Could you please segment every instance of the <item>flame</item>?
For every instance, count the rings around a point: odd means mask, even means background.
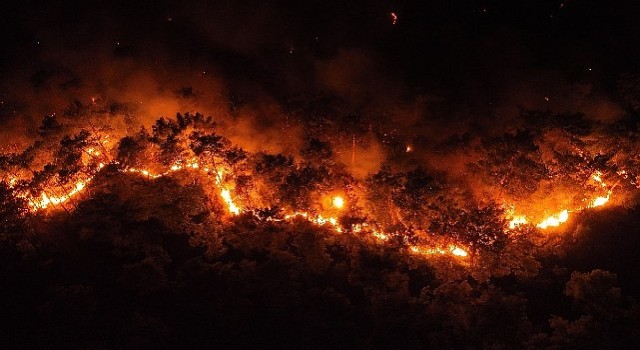
[[[600,196],[591,201],[589,205],[586,207],[591,208],[602,206],[606,204],[609,200],[612,194],[612,190],[608,190],[606,196]],[[602,180],[602,175],[600,172],[596,172],[593,176],[592,174],[592,179],[597,183],[601,185],[601,187],[606,188],[608,187],[606,183]]]
[[[231,195],[230,190],[224,187],[222,182],[224,177],[224,170],[219,168],[216,172],[216,184],[220,189],[220,195],[227,206],[227,210],[234,215],[239,215],[241,211],[240,206],[236,205]],[[199,164],[193,160],[192,162],[186,166],[192,169],[199,169]],[[205,170],[208,174],[208,170],[206,167]]]
[[[548,217],[541,222],[537,224],[537,228],[538,227],[542,229],[545,229],[549,227],[556,227],[563,223],[567,221],[569,217],[569,213],[566,209],[558,213]]]
[[[91,147],[86,150],[86,153],[92,156],[96,157],[101,155],[101,152],[97,150],[92,147]]]
[[[343,197],[339,196],[334,196],[332,199],[332,206],[338,209],[343,209],[345,205],[345,201]]]
[[[445,247],[438,246],[434,247],[413,245],[409,247],[409,250],[414,253],[422,255],[451,255],[455,257],[464,258],[468,257],[468,252],[465,250],[455,245],[452,244]]]
[[[52,196],[48,195],[44,190],[39,197],[32,198],[28,198],[29,205],[32,207],[32,210],[46,209],[51,205],[57,205],[62,204],[81,192],[93,178],[88,179],[83,181],[76,182],[72,190],[65,194],[57,196]]]
[[[598,171],[592,175],[592,179],[603,187],[607,188],[607,184],[602,180],[602,176],[601,172]]]
[[[147,168],[128,167],[120,170],[121,172],[141,175],[151,179],[159,178],[180,171],[197,171],[214,177],[216,187],[228,213],[235,216],[245,213],[259,217],[251,209],[244,208],[235,201],[232,190],[225,181],[225,174],[229,169],[217,166],[211,169],[199,163],[196,157],[186,160],[178,160],[161,173]],[[337,217],[327,215],[328,213],[297,211],[292,210],[277,218],[273,217],[265,218],[269,221],[292,221],[296,219],[302,219],[319,226],[325,226],[338,233],[348,232],[367,235],[382,244],[390,241],[391,235],[379,230],[375,226],[365,222],[352,225],[348,227],[341,223]],[[53,195],[54,191],[48,188],[37,195],[32,195],[27,192],[18,195],[28,200],[32,213],[41,210],[64,203],[84,191],[93,179],[93,175],[82,177],[74,182],[66,193]],[[579,210],[607,205],[612,195],[612,191],[603,179],[601,172],[596,172],[591,176],[591,180],[607,191],[605,196],[600,196],[590,201],[586,207],[569,209],[565,209],[540,221],[536,226],[541,229],[558,226],[567,221],[571,212]],[[425,256],[444,255],[459,258],[465,258],[469,256],[467,249],[447,242],[430,245],[409,245],[406,234],[403,239],[410,252]],[[506,212],[509,230],[534,221],[523,215],[516,215],[512,205]],[[346,199],[342,196],[336,195],[332,197],[323,197],[323,204],[330,198],[330,208],[341,210],[346,208]],[[102,148],[103,152],[95,148],[90,147],[85,150],[86,155],[93,159],[100,156],[105,162],[109,159],[103,155],[109,151]],[[90,159],[82,161],[89,169],[91,174],[95,174],[105,166],[104,162],[97,163]],[[9,177],[9,185],[14,186],[19,180],[15,177]],[[406,145],[406,152],[413,151],[412,145]],[[109,141],[107,135],[101,143],[105,146]],[[392,12],[393,24],[397,20],[397,16]],[[117,165],[117,161],[107,163]],[[329,210],[329,214],[336,212]]]
[[[291,214],[284,215],[284,221],[289,221],[293,220],[297,218],[302,218],[308,221],[317,225],[322,226],[329,225],[335,232],[339,233],[343,233],[343,228],[339,223],[337,218],[333,217],[325,217],[320,214],[314,215],[310,214],[307,212],[296,211]],[[274,220],[277,221],[282,221],[280,220]]]
[[[557,213],[546,218],[537,224],[536,226],[541,229],[546,229],[550,227],[557,227],[569,220],[569,212],[586,209],[584,207],[580,207],[573,210],[565,209]],[[596,171],[590,178],[601,187],[608,190],[606,196],[599,196],[590,201],[586,208],[593,208],[602,206],[608,203],[613,193],[612,191],[602,178],[602,172]],[[514,215],[513,206],[507,212],[507,218],[509,221],[509,229],[513,229],[518,226],[529,223],[525,215]]]
[[[65,194],[53,196],[45,190],[37,197],[23,196],[29,200],[31,208],[34,212],[48,208],[52,205],[62,204],[83,191],[92,180],[93,176],[75,182],[72,189]],[[160,174],[148,169],[131,167],[120,170],[125,173],[139,174],[152,179],[163,177],[179,171],[188,169],[202,171],[209,175],[209,168],[202,168],[195,158],[185,162],[177,162]],[[291,221],[297,218],[301,218],[319,226],[327,226],[337,233],[341,233],[345,230],[336,217],[313,214],[303,211],[295,211],[289,214],[284,215],[284,221]],[[225,173],[224,169],[220,168],[215,170],[215,182],[220,191],[220,195],[227,207],[227,211],[233,215],[238,215],[244,212],[254,212],[244,210],[234,201],[231,190],[225,187],[223,182]],[[411,251],[425,255],[449,255],[457,257],[465,257],[469,254],[462,248],[452,244],[445,248],[440,246],[430,247],[432,246],[412,246]],[[368,232],[372,237],[381,242],[385,242],[391,239],[389,235],[372,227],[367,223],[351,225],[351,230],[355,233]],[[343,196],[335,196],[331,198],[331,205],[337,209],[343,209],[347,203]],[[101,162],[97,165],[96,172],[104,168],[105,164]],[[99,155],[99,153],[92,149],[88,149],[87,154]],[[10,183],[17,183],[17,178],[11,178]],[[275,219],[270,218],[271,221],[283,221]]]
[[[386,234],[382,232],[376,230],[372,230],[371,235],[372,233],[372,236],[379,240],[384,241],[385,241],[389,240],[389,236]]]
[[[451,246],[449,247],[451,254],[453,254],[455,256],[464,257],[468,256],[468,253],[463,249],[459,247],[455,246]]]
[[[509,226],[508,224],[509,229],[514,229],[518,226],[527,224],[528,222],[526,216],[522,215],[515,215],[517,216],[513,216],[509,222]]]
[[[228,189],[222,189],[220,193],[220,194],[224,201],[227,205],[228,208],[227,208],[229,212],[235,215],[239,215],[240,213],[240,209],[234,202]]]
[[[598,197],[591,202],[588,207],[591,208],[592,208],[605,205],[609,200],[610,198],[611,192],[610,192],[606,195],[608,196],[604,196]]]

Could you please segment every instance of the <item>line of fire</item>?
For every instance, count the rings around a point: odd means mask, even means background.
[[[558,231],[574,214],[611,204],[615,189],[604,179],[607,175],[619,182],[629,178],[625,170],[606,174],[596,168],[584,178],[584,187],[590,189],[589,194],[582,195],[579,202],[561,201],[573,206],[543,208],[535,203],[495,202],[492,210],[500,214],[499,221],[482,222],[483,217],[451,224],[452,218],[446,218],[437,224],[429,222],[420,225],[404,218],[421,214],[421,203],[413,203],[413,213],[403,215],[397,205],[387,203],[387,216],[395,214],[397,222],[410,224],[388,225],[389,220],[376,217],[370,188],[371,179],[382,174],[369,175],[369,179],[359,180],[340,169],[315,168],[284,156],[262,153],[252,154],[234,145],[222,135],[218,135],[213,118],[188,113],[173,119],[161,118],[153,126],[151,132],[143,130],[134,135],[114,136],[105,128],[99,130],[94,127],[80,130],[76,135],[65,135],[58,132],[62,127],[53,116],[46,117],[40,129],[42,138],[24,151],[2,155],[1,179],[16,197],[26,201],[31,216],[43,216],[62,211],[69,213],[81,202],[92,196],[95,179],[107,176],[136,176],[149,181],[180,176],[191,176],[208,189],[210,199],[221,203],[229,220],[237,216],[248,216],[265,223],[304,221],[326,228],[335,235],[352,234],[374,245],[394,244],[409,253],[427,258],[434,256],[448,257],[461,264],[472,264],[474,255],[504,236],[519,235],[525,232]],[[306,151],[311,158],[326,153],[329,144],[314,140]],[[351,163],[357,162],[356,137],[352,136]],[[423,190],[410,179],[398,185],[413,190]],[[487,235],[481,225],[495,225],[493,236]],[[311,190],[306,188],[312,180],[323,184]],[[564,193],[551,191],[548,198],[562,197]],[[477,230],[473,238],[461,231]],[[283,178],[291,181],[296,188],[280,182]],[[413,145],[406,145],[405,154],[413,151]],[[525,208],[539,208],[536,212],[528,213]],[[48,158],[50,162],[44,163],[36,157]],[[34,169],[35,164],[44,164],[41,169]],[[468,211],[461,211],[463,217],[470,215]],[[332,175],[340,180],[333,182]],[[285,197],[279,197],[281,191]]]

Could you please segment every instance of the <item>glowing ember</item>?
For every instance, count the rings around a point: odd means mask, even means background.
[[[546,229],[550,227],[556,227],[567,221],[569,217],[569,214],[572,210],[566,209],[545,219],[536,225],[541,229]],[[509,229],[513,229],[518,226],[529,223],[525,215],[514,215],[513,207],[510,207],[506,212],[506,216],[509,221]],[[606,196],[600,196],[590,201],[586,208],[593,208],[602,206],[608,203],[612,195],[612,191],[610,188],[607,192]],[[598,184],[601,187],[606,189],[608,186],[602,178],[602,173],[598,171],[591,176],[591,180]],[[586,209],[584,207],[579,207],[573,209],[573,211]]]
[[[396,13],[395,12],[391,12],[390,15],[391,15],[392,25],[395,25],[397,23],[398,17]]]
[[[462,258],[466,258],[468,255],[467,251],[459,247],[454,245],[450,245],[446,248],[440,247],[436,247],[418,246],[414,245],[409,247],[409,250],[414,253],[424,255],[450,255],[456,257]]]
[[[100,151],[96,150],[93,148],[88,148],[86,151],[86,153],[92,156],[98,156],[102,153]]]
[[[240,213],[240,209],[234,202],[231,196],[230,191],[226,189],[222,189],[220,193],[221,196],[224,201],[227,205],[229,212],[235,215],[237,215]]]
[[[469,254],[466,251],[459,247],[454,246],[450,246],[450,251],[454,256],[465,257]]]
[[[293,214],[289,214],[285,215],[284,220],[289,221],[296,218],[302,218],[320,226],[329,225],[338,233],[342,233],[343,229],[340,225],[337,219],[333,217],[326,217],[326,218],[321,215],[313,216],[306,212],[294,212]]]
[[[372,235],[376,238],[383,241],[387,241],[389,238],[389,236],[381,232],[374,230],[371,231]]]
[[[162,172],[157,172],[150,169],[129,167],[119,170],[125,173],[139,174],[151,179],[159,178],[180,171],[196,171],[213,177],[221,198],[230,214],[235,215],[246,213],[258,217],[250,208],[246,209],[237,204],[233,197],[232,191],[226,186],[225,176],[229,169],[218,167],[211,169],[200,165],[197,158],[192,158],[187,160],[179,160]],[[280,217],[267,217],[267,221],[291,221],[295,219],[303,219],[315,225],[327,227],[337,233],[342,233],[346,228],[349,232],[367,235],[383,244],[392,239],[390,235],[379,230],[369,223],[364,222],[345,227],[340,222],[337,217],[328,216],[315,212],[293,211],[286,213]],[[62,194],[54,194],[54,189],[48,189],[33,197],[26,192],[21,197],[27,199],[33,212],[62,204],[83,191],[92,180],[93,176],[86,176],[71,184],[71,190],[65,189]],[[425,256],[444,255],[459,258],[466,258],[469,254],[465,249],[456,245],[439,243],[434,245],[408,245],[408,251]],[[590,201],[586,208],[598,207],[607,204],[613,192],[604,181],[600,172],[596,172],[591,176],[591,180],[608,190],[606,196],[601,196]],[[558,226],[567,221],[571,210],[566,209],[545,219],[536,225],[539,229],[545,229]],[[513,229],[521,225],[530,224],[525,215],[516,215],[513,206],[509,206],[505,213],[508,223],[508,228]],[[339,210],[345,209],[347,203],[343,196],[337,195],[330,197],[330,207]],[[106,166],[101,162],[97,164],[90,159],[82,162],[90,168],[89,173],[94,174]],[[85,153],[93,159],[109,152],[101,152],[94,148],[86,148]],[[9,185],[14,186],[19,180],[15,177],[9,177]],[[413,152],[412,145],[407,145],[405,151]],[[394,13],[394,25],[397,17]],[[573,210],[580,210],[585,208],[574,208]],[[117,161],[109,164],[118,165]]]
[[[607,187],[606,183],[603,181],[601,177],[602,175],[600,172],[596,172],[592,177],[593,180],[598,183],[603,187]]]
[[[592,208],[602,206],[606,204],[609,200],[611,195],[613,191],[609,190],[606,196],[601,196],[594,199],[587,207]],[[602,187],[607,188],[607,184],[602,180],[602,175],[600,172],[596,172],[592,177],[593,180],[601,185]]]
[[[567,221],[569,217],[569,213],[568,210],[563,210],[563,211],[557,214],[551,216],[547,218],[538,224],[536,226],[542,229],[545,229],[549,227],[556,227],[563,223]]]
[[[344,208],[345,202],[344,198],[340,196],[334,196],[332,199],[332,204],[334,208],[340,209]]]
[[[592,203],[588,206],[592,208],[604,205],[609,201],[610,193],[606,196],[597,197],[594,201],[593,199]]]
[[[527,218],[523,215],[519,215],[512,217],[510,221],[509,222],[509,229],[513,229],[517,227],[518,226],[527,224],[528,222]]]
[[[64,195],[54,196],[47,195],[43,190],[39,198],[32,198],[28,199],[30,205],[34,211],[41,209],[45,209],[51,205],[58,205],[63,203],[67,201],[82,191],[91,180],[91,178],[84,181],[79,181],[74,185],[73,189]]]

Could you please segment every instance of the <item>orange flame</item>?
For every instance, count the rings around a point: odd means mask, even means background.
[[[339,196],[334,196],[332,199],[332,206],[338,209],[343,209],[345,205],[345,201],[343,197]]]
[[[569,220],[569,212],[585,209],[583,208],[576,208],[573,210],[565,209],[540,221],[536,226],[541,229],[546,229],[550,227],[557,227]],[[602,206],[608,203],[613,193],[606,183],[602,178],[602,173],[598,171],[591,176],[591,179],[605,189],[608,189],[606,196],[600,196],[590,201],[586,208],[593,208]],[[525,215],[513,215],[513,209],[509,209],[507,212],[507,217],[509,221],[509,229],[513,229],[518,226],[529,223]]]
[[[172,173],[184,170],[198,171],[215,176],[215,184],[228,212],[233,215],[238,215],[242,213],[254,213],[250,210],[242,208],[233,198],[232,189],[228,188],[224,180],[226,169],[217,167],[213,169],[202,167],[196,157],[188,160],[179,160],[163,172],[157,173],[149,169],[129,167],[121,170],[123,172],[143,175],[148,178],[154,179],[169,175]],[[297,218],[301,218],[319,226],[327,226],[335,232],[340,233],[347,229],[354,233],[365,233],[382,243],[390,240],[390,235],[375,228],[367,223],[355,224],[348,228],[343,226],[336,217],[324,215],[320,213],[312,213],[301,211],[295,211],[284,214],[283,219],[268,218],[267,220],[276,221],[290,221]],[[28,200],[32,212],[34,212],[64,203],[75,196],[82,192],[93,179],[93,175],[77,180],[65,194],[59,195],[52,195],[52,190],[42,191],[38,196],[32,196],[27,193],[19,195]],[[435,255],[446,255],[459,258],[465,258],[470,254],[462,247],[452,244],[430,245],[413,245],[407,246],[410,252],[426,256]],[[565,209],[540,221],[536,226],[541,229],[558,226],[569,220],[569,213],[584,208]],[[586,208],[592,208],[602,206],[608,203],[612,195],[612,191],[603,180],[601,172],[596,172],[590,177],[594,182],[607,191],[606,196],[600,196],[590,201]],[[513,229],[521,225],[525,225],[531,223],[525,215],[515,215],[512,207],[506,213],[509,229]],[[344,210],[347,204],[343,196],[338,195],[330,197],[330,207],[339,210]],[[93,148],[87,148],[84,152],[92,158],[101,157],[105,153]],[[102,169],[105,164],[86,161],[94,167],[93,174]],[[17,183],[18,179],[14,177],[10,177],[8,182],[11,187]],[[392,12],[393,24],[397,20],[397,16]],[[410,145],[406,147],[407,152],[413,151]]]
[[[447,247],[434,247],[420,246],[414,245],[410,246],[409,250],[414,253],[424,255],[451,255],[457,257],[464,258],[468,256],[468,252],[465,250],[455,245],[452,244]]]
[[[537,228],[538,227],[542,229],[545,229],[549,227],[556,227],[567,221],[569,217],[569,213],[566,209],[556,214],[548,217],[541,222],[537,224]]]
[[[527,224],[528,222],[526,216],[522,215],[517,215],[513,217],[512,217],[510,221],[509,222],[509,226],[508,224],[509,229],[514,229],[518,226]]]
[[[610,198],[611,192],[610,192],[606,195],[608,196],[604,196],[598,197],[591,202],[588,207],[592,208],[605,205],[609,200]]]

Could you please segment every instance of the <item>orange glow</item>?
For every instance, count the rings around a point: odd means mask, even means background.
[[[372,233],[372,236],[379,240],[383,241],[387,241],[389,238],[389,236],[383,233],[376,230],[372,230],[371,235]]]
[[[509,222],[509,229],[513,229],[517,227],[518,226],[527,224],[528,222],[527,218],[523,215],[519,215],[512,217],[510,221]]]
[[[226,189],[222,189],[220,193],[220,194],[224,201],[227,205],[229,212],[235,215],[241,214],[240,213],[240,209],[234,202],[231,196],[230,191]]]
[[[605,205],[609,200],[611,192],[606,196],[604,196],[598,197],[591,202],[589,206],[591,208]]]
[[[455,246],[450,246],[450,252],[455,256],[464,257],[468,256],[468,253],[466,251],[459,247]]]
[[[88,148],[86,151],[86,153],[92,156],[100,156],[101,152],[93,148]]]
[[[452,244],[451,244],[446,247],[436,246],[432,247],[428,246],[421,246],[413,245],[409,247],[410,251],[417,254],[430,256],[431,255],[450,255],[456,257],[462,258],[466,258],[468,255],[467,251],[462,248]]]
[[[591,176],[591,180],[604,189],[608,189],[606,195],[597,197],[588,202],[586,208],[593,208],[603,206],[607,204],[612,196],[613,192],[602,178],[602,173],[598,171]],[[565,209],[540,221],[536,226],[541,229],[546,229],[550,227],[557,227],[569,220],[569,212],[586,209],[584,207],[579,207],[572,210]],[[507,212],[507,220],[509,220],[509,229],[513,229],[520,225],[527,224],[528,220],[525,215],[514,215],[512,206]]]
[[[73,189],[66,194],[57,196],[50,196],[43,192],[41,194],[40,199],[36,198],[29,200],[31,206],[38,209],[44,209],[52,205],[58,205],[64,203],[77,194],[82,191],[90,180],[85,181],[80,181],[76,183]]]
[[[596,173],[592,175],[592,179],[596,182],[600,184],[603,187],[607,187],[606,183],[602,180],[602,175],[600,172],[596,172]]]
[[[339,196],[334,196],[332,199],[332,206],[338,209],[343,209],[345,205],[345,201],[343,197]]]
[[[566,209],[562,211],[545,219],[541,222],[537,224],[537,227],[544,229],[548,228],[549,227],[556,227],[567,221],[569,217],[569,213]]]
[[[600,196],[591,201],[587,207],[592,208],[602,206],[606,204],[609,200],[612,194],[612,190],[609,190],[606,196]],[[592,178],[596,183],[600,184],[601,187],[606,188],[608,187],[606,183],[602,180],[602,175],[600,172],[596,172],[592,177]]]
[[[343,232],[342,226],[338,223],[338,219],[334,217],[324,217],[320,214],[316,215],[312,215],[307,212],[293,212],[295,213],[285,215],[284,218],[285,221],[289,221],[298,218],[302,218],[312,223],[322,226],[328,225],[335,231],[339,233]]]
[[[334,194],[323,195],[321,202],[324,209],[319,212],[298,211],[294,209],[282,212],[282,216],[261,218],[268,221],[283,221],[304,220],[318,226],[324,226],[336,233],[350,232],[359,236],[368,237],[378,244],[389,244],[393,236],[380,230],[375,224],[364,222],[344,227],[336,213],[347,208],[347,203],[344,195]],[[129,167],[118,170],[124,173],[136,174],[151,179],[156,179],[181,171],[199,172],[213,179],[214,186],[228,213],[234,216],[244,213],[259,218],[252,208],[245,208],[234,198],[232,181],[227,180],[226,176],[234,177],[230,169],[221,166],[209,167],[201,165],[196,157],[178,160],[164,170],[152,170],[158,168]],[[36,195],[32,195],[27,192],[18,195],[28,201],[32,212],[48,209],[63,204],[84,191],[93,179],[92,175],[82,177],[64,187],[48,188]],[[599,188],[606,190],[606,194],[590,200],[587,205],[580,208],[565,209],[540,221],[536,225],[540,230],[559,226],[568,220],[570,212],[607,205],[613,193],[600,172],[596,172],[590,178]],[[407,245],[409,252],[424,256],[447,256],[462,260],[469,256],[468,249],[445,241],[439,241],[432,244]],[[103,138],[101,149],[91,147],[84,150],[83,162],[89,174],[96,174],[107,164],[119,165],[116,161],[107,163],[109,151],[106,147],[108,135]],[[505,215],[508,225],[508,229],[512,230],[519,226],[536,222],[538,218],[533,219],[521,214],[516,214],[513,206],[508,206]],[[16,177],[8,176],[8,184],[13,187],[20,180]],[[412,145],[406,145],[406,152],[413,152]],[[405,245],[407,237],[400,234],[396,238],[404,238]],[[104,161],[97,164],[96,159]]]

